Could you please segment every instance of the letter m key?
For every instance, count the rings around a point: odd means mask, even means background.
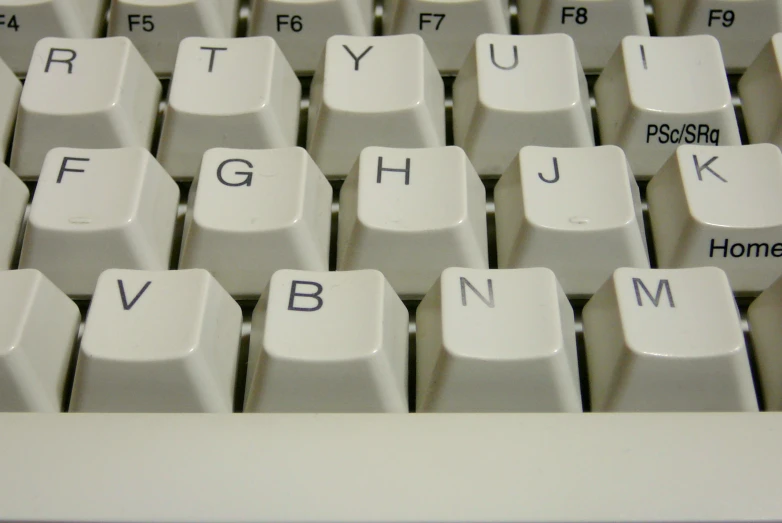
[[[654,307],[659,307],[664,291],[666,295],[669,306],[673,308],[675,305],[669,281],[668,279],[661,279],[658,283],[654,296],[640,278],[632,278],[637,304],[639,307],[644,306],[644,296],[652,303]]]

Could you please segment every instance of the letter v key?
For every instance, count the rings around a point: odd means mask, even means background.
[[[117,280],[119,291],[123,306],[123,309],[126,311],[130,310],[144,293],[151,284],[151,281],[147,281],[141,289],[128,304],[123,281],[119,279]]]

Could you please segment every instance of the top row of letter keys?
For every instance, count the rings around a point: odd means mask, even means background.
[[[179,43],[186,36],[225,38],[237,36],[240,0],[111,0],[107,35],[129,37],[157,75],[171,75]],[[374,26],[374,0],[252,0],[247,35],[266,35],[274,37],[294,70],[301,74],[314,72],[328,38],[333,35],[372,36]],[[382,34],[419,34],[424,39],[440,72],[455,72],[460,69],[475,38],[482,33],[510,34],[509,0],[384,0]],[[654,18],[659,36],[710,34],[719,38],[728,70],[741,70],[748,66],[773,33],[782,31],[782,0],[653,0]],[[601,71],[623,37],[630,35],[649,36],[649,29],[644,0],[523,0],[518,7],[521,34],[566,33],[573,37],[583,66],[587,71]],[[0,56],[16,74],[25,74],[36,42],[44,36],[86,38],[102,36],[105,0],[0,0]]]

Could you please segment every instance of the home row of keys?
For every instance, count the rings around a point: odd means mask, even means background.
[[[102,273],[88,312],[75,364],[70,400],[66,401],[80,317],[78,307],[40,272],[33,270],[0,272],[0,301],[5,312],[0,330],[0,411],[58,411],[63,407],[74,412],[232,412],[237,383],[244,382],[243,410],[250,412],[408,412],[408,368],[415,357],[415,407],[417,411],[574,412],[582,411],[581,373],[587,378],[593,411],[757,411],[758,403],[739,313],[724,273],[716,268],[661,270],[618,268],[584,307],[585,366],[579,370],[573,310],[552,272],[547,269],[482,270],[451,268],[444,271],[416,310],[415,353],[409,353],[409,312],[379,271],[328,272],[276,271],[252,315],[246,371],[239,360],[242,326],[242,309],[206,270],[152,272],[114,269]],[[782,409],[782,359],[779,355],[782,314],[782,283],[779,279],[748,308],[749,326],[767,410]]]
[[[182,38],[192,36],[224,38],[236,36],[240,2],[236,0],[111,0],[107,35],[129,37],[157,74],[167,75],[172,72],[178,45]],[[313,72],[328,38],[334,35],[372,36],[375,14],[373,0],[252,0],[247,36],[267,35],[275,38],[293,67],[299,74]],[[440,71],[455,72],[460,68],[473,40],[482,33],[510,34],[509,0],[386,0],[383,4],[382,34],[418,34],[424,38]],[[652,0],[656,30],[660,36],[711,34],[720,40],[729,70],[740,70],[748,66],[771,35],[782,30],[782,3],[778,0]],[[565,33],[574,37],[585,68],[591,71],[601,70],[622,38],[629,35],[649,36],[649,29],[644,0],[525,0],[518,3],[520,29],[523,34]],[[44,37],[55,36],[85,38],[101,36],[106,0],[0,0],[0,57],[17,73],[26,73],[35,42]]]
[[[162,85],[128,39],[119,37],[93,40],[43,39],[36,48],[35,57],[23,89],[10,71],[0,66],[0,138],[7,144],[18,111],[10,166],[24,179],[36,179],[46,152],[57,146],[96,148],[138,146],[150,148]],[[586,147],[595,144],[587,84],[572,39],[565,35],[514,36],[480,35],[453,85],[453,130],[455,144],[463,148],[480,175],[497,175],[503,172],[522,146]],[[311,86],[306,135],[307,149],[323,172],[330,177],[345,177],[363,148],[372,145],[395,147],[436,147],[446,145],[444,84],[422,39],[414,34],[388,37],[332,37]],[[739,130],[717,40],[709,36],[665,38],[626,37],[594,86],[601,143],[622,146],[637,178],[650,178],[680,144],[740,145]],[[196,175],[202,154],[211,147],[264,148],[295,146],[299,133],[301,85],[274,40],[269,37],[237,39],[185,39],[180,48],[158,148],[159,161],[175,179],[190,180]],[[782,144],[777,122],[782,114],[782,91],[773,87],[782,83],[782,33],[774,37],[739,83],[750,140]]]
[[[446,267],[488,268],[489,258],[485,189],[465,154],[460,148],[398,149],[372,147],[365,149],[339,192],[339,214],[335,250],[337,270],[379,269],[397,293],[406,298],[420,298]],[[568,296],[591,296],[617,267],[650,267],[638,188],[623,152],[613,145],[590,148],[523,148],[494,188],[497,263],[500,268],[544,266],[553,270]],[[39,269],[71,297],[91,296],[100,273],[109,268],[163,270],[170,267],[180,194],[177,185],[146,150],[139,148],[92,150],[58,148],[49,153],[34,196],[23,237],[19,267]],[[208,269],[232,296],[256,298],[277,269],[328,270],[332,227],[333,188],[304,149],[288,148],[268,150],[213,149],[205,154],[199,179],[191,186],[178,268]],[[732,147],[682,146],[647,187],[649,213],[659,268],[717,266],[726,271],[734,293],[758,294],[782,274],[782,211],[777,204],[782,188],[782,152],[770,143]],[[28,198],[28,188],[5,167],[0,178],[0,257],[4,269],[11,268]]]

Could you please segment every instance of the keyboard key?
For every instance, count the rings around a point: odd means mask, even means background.
[[[78,39],[44,38],[37,45],[21,96],[12,152],[11,167],[22,179],[37,179],[46,154],[55,147],[93,148],[97,149],[139,146],[148,148],[151,144],[161,90],[160,83],[127,38]]]
[[[455,144],[463,148],[480,174],[502,174],[523,145],[537,145],[559,147],[586,147],[594,145],[593,131],[587,84],[573,41],[568,35],[526,36],[481,35],[477,39],[453,86],[453,120]]]
[[[232,412],[242,318],[241,308],[205,270],[167,271],[140,271],[111,269],[101,275],[89,310],[81,342],[73,386],[70,410],[74,412]]]
[[[372,36],[373,32],[374,18],[374,0],[253,0],[249,23],[249,35],[267,35],[273,37],[296,72],[300,74],[313,73],[323,53],[327,39],[334,35]]]
[[[308,115],[307,148],[315,161],[327,176],[343,177],[349,172],[363,148],[369,146],[406,147],[437,147],[445,145],[444,85],[421,37],[415,34],[385,37],[364,37],[336,36],[329,38],[323,58],[312,82]]]
[[[778,148],[769,144],[713,148],[709,146],[681,146],[648,185],[647,192],[651,224],[653,228],[658,265],[662,268],[717,266],[726,272],[734,292],[760,292],[770,285],[782,272],[782,213],[778,195],[782,193],[782,154]]]
[[[571,36],[575,42],[582,65],[586,71],[601,71],[605,66],[624,36],[632,35],[649,36],[649,31],[644,0],[524,0],[519,3],[519,17],[522,34],[565,33]]]
[[[169,95],[158,154],[159,161],[175,179],[191,180],[198,171],[205,150],[218,146],[255,149],[294,146],[297,140],[302,86],[272,38],[266,37],[236,39],[188,38],[181,43]]]
[[[623,152],[613,145],[589,148],[524,147],[497,184],[494,191],[498,260],[499,268],[528,267],[552,268],[567,295],[592,295],[618,267],[649,268],[639,190]]]
[[[368,147],[362,152],[359,160],[341,188],[337,259],[337,270],[376,269],[382,272],[396,292],[403,297],[419,297],[426,293],[446,267],[488,268],[487,229],[485,207],[485,189],[463,151],[456,147],[421,149],[399,149]]]
[[[208,270],[226,290],[234,296],[258,297],[276,270],[286,268],[327,272],[328,268],[331,223],[332,187],[304,149],[287,148],[270,150],[212,149],[205,154],[199,177],[191,189],[179,268],[201,267]]]
[[[751,304],[747,312],[747,316],[757,370],[766,410],[778,411],[782,410],[782,353],[780,349],[782,342],[782,278],[778,279]]]
[[[36,42],[45,37],[84,38],[99,37],[105,11],[105,0],[0,0],[0,57],[15,73],[23,75],[27,72]]]
[[[679,145],[741,145],[739,131],[718,41],[710,35],[657,38],[628,36],[624,39],[595,85],[598,121],[602,143],[617,145],[624,149],[634,173],[638,179],[647,179],[654,175]]]
[[[739,71],[745,69],[755,58],[774,33],[782,31],[782,2],[774,0],[651,0],[657,31],[660,36],[670,36],[707,34],[712,35],[719,40],[726,68],[731,71]]]
[[[246,412],[407,412],[408,311],[380,272],[370,270],[346,272],[313,272],[282,270],[275,273],[253,313],[245,404]]]
[[[738,82],[738,92],[741,98],[744,121],[750,143],[772,143],[782,148],[782,128],[779,124],[782,113],[782,34],[775,34]]]
[[[234,37],[238,18],[239,0],[112,0],[108,29],[109,36],[124,36],[130,39],[155,73],[161,75],[170,75],[174,67],[180,41],[186,37],[197,36],[220,38]]]
[[[62,408],[71,359],[81,317],[78,307],[71,300],[40,272],[35,270],[0,271],[0,308],[3,312],[0,324],[0,411],[22,411],[59,412]]]
[[[726,276],[719,268],[707,267],[692,269],[618,269],[583,308],[583,321],[592,407],[596,411],[757,411],[758,407],[738,310]]]
[[[0,60],[0,154],[4,158],[6,158],[12,132],[16,118],[20,96],[22,89],[22,85],[13,72]],[[0,31],[2,30],[2,26],[0,26]]]
[[[384,4],[383,17],[383,34],[419,34],[424,40],[438,68],[443,72],[457,72],[462,66],[476,38],[485,33],[506,34],[510,33],[508,0],[386,0]]]
[[[141,148],[97,150],[56,148],[47,155],[32,203],[21,254],[20,267],[39,269],[60,288],[71,296],[91,296],[101,272],[110,268],[166,270],[169,266],[179,195],[178,187],[149,152]]]
[[[5,270],[11,269],[14,262],[19,238],[29,197],[29,191],[26,185],[4,164],[0,164],[0,273]]]
[[[485,270],[448,268],[426,295],[416,311],[416,332],[417,412],[581,412],[581,402],[573,311],[553,272],[547,269]]]

